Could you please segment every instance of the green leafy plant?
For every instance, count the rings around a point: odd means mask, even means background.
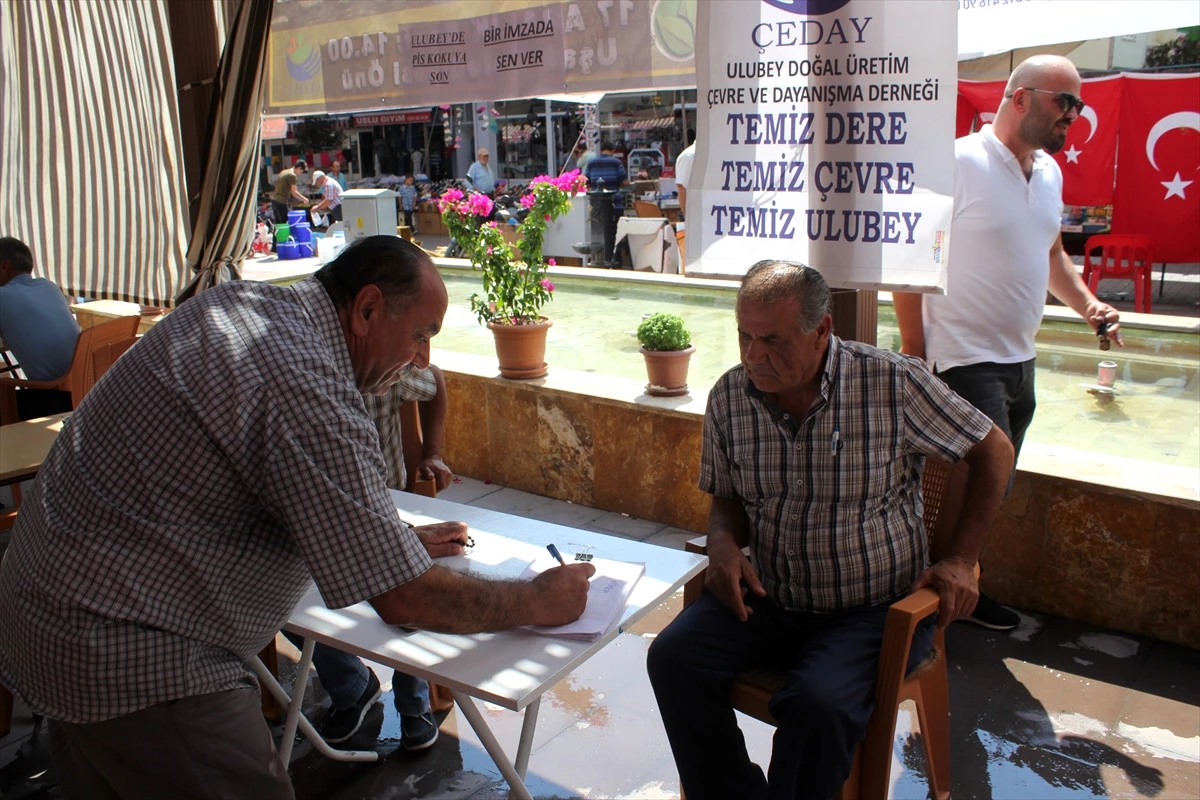
[[[643,320],[637,330],[637,338],[642,346],[651,351],[675,351],[687,349],[691,344],[691,336],[680,316],[659,311]]]
[[[515,247],[505,240],[500,226],[494,220],[480,224],[477,218],[491,215],[493,205],[490,199],[478,192],[467,195],[456,189],[447,190],[439,199],[439,208],[446,227],[483,278],[483,295],[475,294],[470,299],[471,307],[481,324],[489,322],[517,325],[539,322],[541,307],[552,298],[554,285],[546,276],[548,266],[554,266],[554,260],[543,260],[542,253],[546,225],[571,209],[571,198],[586,186],[586,180],[575,170],[555,178],[544,175],[536,177],[530,183],[530,193],[521,198],[520,204],[529,212],[517,229],[518,235]]]

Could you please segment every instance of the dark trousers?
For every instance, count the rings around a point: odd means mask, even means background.
[[[814,614],[785,611],[772,601],[751,597],[753,612],[746,623],[740,622],[716,597],[706,592],[683,612],[653,641],[648,654],[648,671],[686,796],[691,800],[831,798],[848,778],[857,746],[863,738],[874,706],[874,690],[887,606],[866,607],[836,614]],[[765,666],[787,669],[789,676],[784,688],[772,698],[769,708],[780,724],[774,736],[772,757],[767,775],[750,760],[727,693],[735,675],[745,669]],[[927,656],[932,642],[932,624],[924,624],[916,631],[909,662],[910,669]]]
[[[272,200],[271,205],[272,215],[276,223],[283,224],[288,222],[288,214],[289,208],[288,204]]]
[[[279,757],[262,713],[259,693],[248,687],[166,702],[100,723],[72,724],[50,720],[48,726],[53,760],[62,793],[69,800],[157,800],[164,797],[182,800],[216,800],[239,797],[273,800],[291,800],[295,797],[286,770]]]
[[[411,232],[414,228],[413,220],[414,214],[414,210],[403,210],[404,225],[410,229]]]
[[[1018,457],[1025,434],[1033,418],[1036,406],[1035,389],[1035,358],[1024,362],[1005,364],[988,362],[952,368],[936,374],[957,394],[986,415],[1009,436]]]

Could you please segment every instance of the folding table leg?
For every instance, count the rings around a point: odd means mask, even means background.
[[[470,696],[456,690],[452,692],[456,702],[471,726],[479,737],[485,748],[510,786],[511,796],[520,800],[532,800],[532,796],[525,785],[523,777],[509,760],[487,724],[483,716]],[[536,720],[537,704],[536,700],[527,710],[522,732],[522,741],[527,737],[525,729],[529,724],[529,712],[532,711]]]
[[[285,766],[289,764],[295,735],[297,729],[310,741],[318,752],[332,760],[348,762],[377,762],[380,754],[376,751],[343,751],[331,747],[300,711],[315,640],[307,639],[303,650],[296,683],[293,688],[293,696],[289,697],[273,675],[257,657],[252,658],[249,663],[259,680],[281,704],[289,708],[280,749],[280,756]]]

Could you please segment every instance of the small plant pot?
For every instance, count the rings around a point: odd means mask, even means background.
[[[501,377],[512,379],[529,379],[543,377],[548,373],[548,366],[545,360],[546,338],[551,321],[542,317],[537,323],[517,325],[488,322],[487,327],[493,332]]]
[[[693,345],[683,350],[671,351],[651,351],[643,347],[638,348],[645,358],[649,382],[645,388],[648,395],[664,397],[680,396],[688,393],[687,376],[691,356],[695,349]]]

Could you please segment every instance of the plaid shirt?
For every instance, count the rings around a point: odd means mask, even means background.
[[[921,361],[831,336],[817,400],[802,421],[765,402],[740,365],[724,373],[710,394],[705,419],[699,487],[717,497],[741,499],[748,517],[751,558],[769,596],[791,611],[828,612],[889,602],[903,595],[928,562],[920,484],[925,454],[955,462],[991,431],[992,423],[933,376]]]
[[[342,202],[342,189],[338,182],[328,175],[321,188],[324,199],[330,201],[330,209],[340,206]]]
[[[386,472],[377,434],[356,387],[350,357],[334,306],[322,286],[311,278],[285,288],[249,281],[220,284],[184,304],[153,329],[99,381],[66,423],[24,503],[0,571],[0,682],[22,696],[34,711],[71,723],[101,721],[177,698],[231,689],[250,683],[244,665],[278,631],[314,578],[329,607],[346,607],[420,576],[432,562],[417,537],[399,521],[385,482]]]
[[[407,400],[425,401],[432,400],[437,394],[437,385],[432,370],[414,368],[410,366],[401,372],[400,377],[384,395],[363,395],[368,412],[374,421],[379,434],[381,447],[388,470],[387,484],[390,488],[403,491],[407,482],[399,408]]]

